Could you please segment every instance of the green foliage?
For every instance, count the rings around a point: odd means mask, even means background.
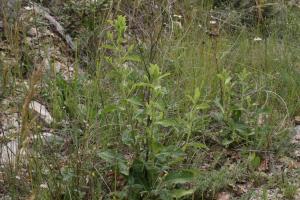
[[[253,41],[254,37],[260,36],[261,27],[253,24],[254,30],[238,27],[234,32],[229,28],[221,27],[221,35],[214,39],[208,35],[209,23],[208,18],[215,10],[211,11],[214,1],[180,2],[173,6],[164,7],[166,2],[156,1],[159,9],[150,7],[143,1],[96,1],[84,2],[67,1],[65,9],[82,17],[75,26],[83,29],[76,29],[81,52],[77,52],[88,57],[87,67],[82,74],[76,73],[72,80],[66,80],[59,74],[54,77],[45,77],[45,87],[41,88],[41,99],[46,102],[55,120],[49,129],[59,133],[66,140],[64,145],[59,144],[49,151],[42,151],[40,146],[36,145],[28,164],[33,189],[32,194],[41,199],[163,199],[213,199],[219,191],[230,190],[236,182],[253,181],[259,185],[266,182],[266,177],[257,172],[265,152],[272,152],[275,157],[280,153],[286,154],[289,136],[288,123],[290,115],[299,112],[299,83],[297,68],[299,50],[293,42],[299,40],[296,34],[299,27],[296,19],[300,18],[297,12],[288,13],[283,21],[270,21],[269,27],[274,31],[261,41]],[[158,19],[149,22],[153,27],[140,32],[135,29],[144,18],[140,19],[141,10],[151,13]],[[291,198],[295,191],[294,185],[285,185],[281,187],[286,198]],[[278,28],[280,22],[286,26],[286,31]],[[41,127],[29,129],[32,132],[40,131]],[[124,8],[124,2],[130,5]],[[0,69],[3,75],[3,64]],[[286,19],[290,24],[283,23]],[[244,156],[239,157],[242,151]]]
[[[250,74],[245,68],[241,73],[232,76],[226,69],[220,74],[218,76],[221,82],[222,91],[221,98],[216,97],[215,104],[219,111],[214,114],[214,119],[223,124],[225,124],[220,133],[221,139],[221,143],[225,146],[229,146],[238,143],[243,143],[247,145],[253,145],[257,144],[261,142],[261,138],[259,134],[259,129],[253,129],[253,126],[258,126],[259,120],[260,112],[264,110],[264,106],[260,107],[257,99],[253,98],[252,89],[251,81]],[[269,125],[265,123],[260,125],[262,130]],[[263,142],[261,146],[267,145]],[[256,91],[258,94],[262,91]]]
[[[284,184],[283,189],[282,187],[284,196],[286,199],[295,199],[295,197],[297,193],[298,187],[296,185],[287,183],[288,184]]]
[[[251,170],[255,170],[256,169],[260,166],[261,162],[261,158],[255,153],[250,153],[248,158],[249,162],[249,167]]]
[[[126,160],[123,157],[123,156],[115,152],[107,150],[108,151],[100,152],[99,152],[98,156],[102,159],[106,161],[106,162],[112,166],[109,167],[111,167],[120,173],[124,175],[128,175],[129,173],[129,169],[128,169]]]

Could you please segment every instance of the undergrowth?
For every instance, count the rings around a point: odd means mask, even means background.
[[[238,17],[232,19],[232,15],[218,14],[219,10],[226,11],[226,1],[220,4],[207,1],[174,3],[167,1],[101,1],[86,3],[79,7],[74,1],[66,1],[63,10],[67,13],[59,18],[63,21],[81,16],[79,20],[68,25],[68,32],[77,27],[72,36],[76,38],[79,49],[76,56],[75,75],[71,80],[65,80],[62,75],[49,72],[35,75],[36,69],[31,69],[33,79],[44,82],[38,89],[33,85],[26,89],[23,105],[19,106],[23,122],[21,140],[24,144],[25,135],[42,133],[43,128],[39,125],[34,126],[35,120],[28,115],[26,108],[33,98],[43,99],[56,121],[50,127],[54,133],[65,138],[64,142],[45,146],[38,142],[26,147],[29,151],[26,163],[21,162],[15,167],[5,168],[5,189],[15,200],[27,195],[33,199],[212,199],[221,191],[231,191],[234,184],[255,179],[258,185],[268,182],[256,174],[264,159],[288,154],[291,120],[293,116],[300,113],[299,47],[299,10],[278,1],[278,5],[283,7],[280,14],[261,17],[259,13],[250,23]],[[1,62],[1,99],[14,94],[14,81],[25,78],[22,69],[18,41],[21,36],[19,32],[3,33],[4,41],[16,49],[19,66]],[[293,196],[295,188],[287,184],[281,183],[287,199]],[[238,8],[230,8],[236,15],[240,14]],[[62,12],[53,6],[53,12]],[[78,73],[80,67],[86,73]]]

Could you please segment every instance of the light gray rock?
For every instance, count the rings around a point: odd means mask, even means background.
[[[43,133],[39,134],[41,135],[36,135],[32,136],[32,141],[37,140],[41,139],[41,140],[45,145],[50,144],[59,144],[64,142],[64,139],[61,137],[53,134],[49,132],[45,132]]]
[[[43,105],[40,103],[36,101],[32,101],[29,106],[29,109],[33,111],[38,114],[41,119],[47,124],[49,125],[54,121],[51,115],[44,105]]]
[[[299,125],[294,128],[296,129],[294,129],[296,134],[300,135],[300,125]],[[300,138],[299,137],[299,139],[300,139]]]
[[[297,144],[299,144],[300,146],[300,125],[299,125],[294,128],[294,132],[292,140],[292,143]]]
[[[18,142],[14,140],[15,141],[11,141],[5,144],[2,144],[0,150],[1,151],[0,154],[1,155],[0,159],[0,163],[3,164],[10,163],[14,163],[15,161],[18,149]]]

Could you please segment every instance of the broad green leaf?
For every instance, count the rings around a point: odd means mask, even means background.
[[[195,172],[191,170],[181,170],[183,171],[178,171],[172,172],[167,175],[165,179],[165,183],[169,185],[176,184],[182,184],[190,182],[193,182],[195,178]]]
[[[171,191],[172,197],[176,199],[179,199],[183,197],[192,195],[195,191],[194,189],[184,190],[186,189],[175,189]]]
[[[226,85],[230,83],[232,78],[231,77],[228,77],[227,79],[226,77],[225,84]]]
[[[125,131],[122,135],[122,141],[124,144],[129,146],[134,144],[135,141],[133,133],[131,132],[126,131],[126,133]]]
[[[135,88],[142,87],[148,87],[154,89],[154,86],[152,84],[146,83],[141,83],[143,82],[135,84],[134,84],[131,90],[134,90]]]
[[[114,162],[118,161],[122,160],[122,157],[118,154],[115,152],[111,150],[108,150],[104,151],[100,152],[99,151],[98,156],[107,162],[112,163],[116,163]]]
[[[220,100],[218,97],[216,100],[215,98],[215,102],[214,100],[216,106],[220,109],[223,114],[225,113],[225,111],[223,107],[220,102]]]
[[[130,167],[128,181],[129,186],[140,185],[146,190],[150,190],[155,183],[156,183],[159,172],[158,168],[153,165],[154,164],[148,163],[142,160],[136,159],[135,161],[134,159],[132,166]]]
[[[159,77],[158,79],[160,80],[170,75],[170,73],[166,73],[160,76]]]
[[[139,99],[135,98],[130,98],[128,99],[125,100],[133,105],[140,106],[142,106],[143,105],[141,101]]]
[[[206,149],[207,151],[208,148],[205,144],[201,143],[194,142],[186,144],[186,147],[192,147],[200,149]]]
[[[139,56],[137,55],[129,55],[131,56],[126,56],[125,60],[127,61],[140,62],[141,60]]]
[[[209,104],[205,103],[203,103],[201,104],[196,106],[196,109],[199,110],[205,110],[209,108],[210,107]]]
[[[261,159],[260,157],[255,154],[257,153],[250,153],[248,158],[250,162],[252,168],[255,169],[259,167],[261,163]]]
[[[164,127],[174,127],[178,124],[175,120],[171,120],[165,119],[167,120],[163,120],[156,122],[155,123],[155,124],[160,125]]]
[[[124,159],[122,155],[118,153],[111,150],[107,150],[107,151],[100,152],[99,151],[98,156],[113,166],[117,166],[120,173],[125,174],[123,175],[128,175],[129,173],[129,171],[126,160]]]
[[[102,114],[105,114],[113,112],[117,110],[118,109],[117,106],[113,105],[109,105],[107,106],[102,110]]]
[[[105,44],[107,45],[103,45],[103,48],[111,50],[115,50],[115,47],[113,45]]]
[[[197,87],[194,92],[194,102],[197,102],[199,99],[201,95],[200,91],[201,90]]]

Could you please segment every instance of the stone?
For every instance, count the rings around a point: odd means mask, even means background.
[[[229,193],[225,192],[222,192],[218,194],[217,199],[218,200],[230,200],[231,199],[231,195]]]
[[[37,28],[32,27],[32,28],[29,29],[28,34],[28,35],[32,37],[36,37],[38,35],[38,31]]]
[[[0,162],[1,162],[0,164],[13,163],[14,163],[17,153],[18,149],[18,145],[19,146],[17,141],[11,141],[6,144],[2,144],[0,149],[1,149],[0,155],[1,154]]]
[[[294,135],[292,139],[292,143],[295,144],[300,144],[300,125],[299,125],[295,127],[294,130]]]
[[[35,135],[30,138],[33,140],[37,140],[41,139],[41,141],[45,144],[57,144],[65,142],[63,141],[65,140],[61,137],[53,134],[49,132],[44,132],[39,135]]]
[[[41,119],[47,124],[49,125],[54,121],[51,115],[44,105],[43,105],[40,103],[36,101],[32,101],[29,106],[29,109],[33,111],[38,114]]]

